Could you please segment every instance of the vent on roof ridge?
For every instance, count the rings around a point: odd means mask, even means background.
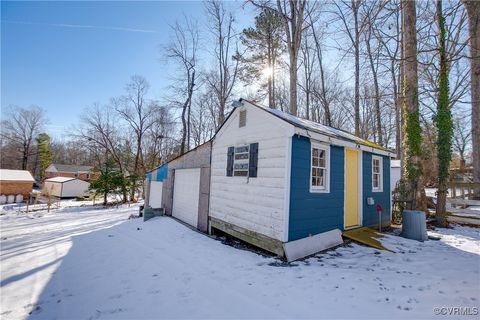
[[[246,110],[242,110],[240,111],[239,120],[239,127],[244,127],[246,124]]]

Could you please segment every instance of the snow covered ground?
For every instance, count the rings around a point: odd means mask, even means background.
[[[443,237],[440,241],[415,242],[394,236],[384,238],[384,245],[397,251],[392,253],[352,244],[288,265],[273,257],[265,257],[252,252],[234,248],[196,232],[167,217],[154,218],[144,223],[140,219],[126,220],[130,214],[138,212],[138,206],[107,209],[88,207],[60,209],[49,213],[42,211],[27,215],[10,211],[0,217],[1,229],[1,319],[134,319],[157,318],[409,318],[449,318],[435,314],[435,308],[461,307],[478,308],[480,296],[480,241],[479,228],[457,227],[432,233]],[[478,318],[466,315],[466,319]]]

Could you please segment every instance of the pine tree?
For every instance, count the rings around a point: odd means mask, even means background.
[[[90,183],[89,189],[94,192],[99,194],[103,194],[104,200],[104,205],[107,205],[108,201],[108,195],[114,193],[118,193],[119,190],[126,187],[126,181],[124,176],[121,171],[115,168],[115,162],[109,158],[104,164],[100,170],[100,176],[95,180]]]
[[[38,156],[40,169],[39,174],[40,179],[43,180],[45,176],[45,169],[52,163],[53,159],[51,148],[51,143],[49,135],[45,133],[40,133],[36,140],[38,149]]]
[[[448,186],[449,172],[449,167],[452,156],[453,121],[449,103],[448,65],[446,53],[446,46],[445,42],[446,37],[445,20],[442,11],[442,0],[437,0],[437,20],[439,28],[439,45],[440,67],[438,90],[438,99],[437,114],[435,119],[435,123],[438,131],[436,144],[437,148],[438,166],[438,185],[436,215],[437,225],[441,227],[445,227],[447,223],[446,218],[446,195]]]
[[[243,78],[247,81],[251,81],[252,76],[258,80],[267,79],[266,84],[268,96],[268,104],[272,109],[275,105],[275,70],[280,61],[281,55],[285,50],[282,40],[283,30],[283,21],[278,11],[267,8],[263,8],[259,15],[255,17],[255,27],[244,29],[241,37],[242,43],[247,48],[250,55],[242,57],[242,62],[244,63]]]

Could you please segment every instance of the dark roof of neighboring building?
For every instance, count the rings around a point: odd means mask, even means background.
[[[375,143],[358,137],[350,133],[343,130],[328,126],[315,122],[297,117],[282,111],[278,109],[269,108],[250,101],[245,99],[240,99],[240,102],[244,101],[261,109],[293,125],[293,126],[301,128],[329,136],[331,137],[349,141],[354,143],[363,145],[377,149],[389,152],[394,152],[390,150],[379,145]]]
[[[56,171],[65,172],[74,172],[72,173],[81,172],[88,172],[92,170],[93,168],[93,166],[79,166],[75,165],[57,164],[51,164],[58,170]]]

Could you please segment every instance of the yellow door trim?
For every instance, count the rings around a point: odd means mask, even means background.
[[[360,226],[360,191],[360,153],[358,150],[347,148],[345,148],[345,200],[344,225],[345,229]]]

